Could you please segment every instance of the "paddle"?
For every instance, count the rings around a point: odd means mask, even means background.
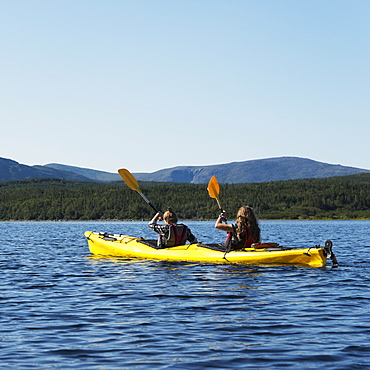
[[[211,198],[215,198],[217,201],[221,213],[225,212],[224,211],[221,206],[219,200],[220,187],[217,178],[214,176],[212,176],[209,182],[207,189],[209,194]],[[232,246],[231,243],[231,239],[226,239],[230,241],[227,245],[225,241],[225,249],[224,258],[226,259],[225,255],[229,252],[230,252]],[[225,216],[224,219],[225,223],[227,223],[227,220]]]
[[[219,198],[220,188],[217,178],[214,176],[212,176],[209,182],[207,189],[210,196],[212,198],[216,199],[220,210],[222,212],[224,212],[220,204]],[[225,219],[226,221],[226,218]]]
[[[126,169],[119,169],[118,172],[123,180],[129,188],[139,193],[141,197],[145,200],[148,205],[152,207],[153,210],[157,213],[158,213],[158,211],[140,190],[138,183],[134,176]]]

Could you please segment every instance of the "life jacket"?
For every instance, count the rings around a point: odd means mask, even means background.
[[[249,227],[247,229],[247,237],[245,242],[239,240],[237,236],[236,231],[235,225],[231,225],[233,226],[233,232],[228,232],[227,235],[224,245],[226,247],[226,251],[237,250],[239,250],[245,248],[250,248],[253,243]]]
[[[181,224],[175,225],[177,224],[173,224],[169,226],[169,231],[167,239],[165,241],[165,246],[167,247],[171,247],[180,245],[184,245],[186,243],[187,237],[188,227],[185,225]]]

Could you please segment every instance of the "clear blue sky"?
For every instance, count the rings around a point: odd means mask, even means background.
[[[59,163],[114,172],[123,166],[133,172],[148,172],[179,165],[206,165],[280,156],[297,156],[325,162],[370,169],[370,0],[44,0],[0,0],[0,120],[1,124],[0,155],[28,165],[52,163]]]

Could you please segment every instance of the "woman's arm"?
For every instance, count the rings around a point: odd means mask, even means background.
[[[217,229],[228,232],[233,232],[233,228],[231,224],[227,224],[226,221],[225,216],[225,212],[221,213],[216,221],[215,226],[213,226]],[[224,222],[226,223],[223,223]]]
[[[163,214],[161,212],[157,212],[157,213],[152,219],[149,223],[149,224],[153,224],[157,223],[157,221],[163,218]]]
[[[198,241],[196,237],[192,234],[191,230],[187,227],[187,240],[191,243],[189,244],[193,244],[198,243]]]

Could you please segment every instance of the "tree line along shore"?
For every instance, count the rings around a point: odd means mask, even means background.
[[[297,220],[348,219],[370,219],[370,174],[364,173],[355,175],[328,178],[295,180],[240,184],[220,184],[220,203],[228,213],[230,220],[234,217],[239,207],[247,204],[253,207],[259,219],[271,220],[282,219]],[[138,193],[127,187],[122,181],[105,184],[100,183],[71,181],[56,179],[29,179],[23,180],[0,182],[0,221],[20,220],[150,220],[154,212],[141,197]],[[211,220],[217,218],[219,211],[216,200],[209,197],[206,184],[139,182],[141,191],[157,209],[164,211],[170,206],[177,213],[180,219],[193,220]]]

